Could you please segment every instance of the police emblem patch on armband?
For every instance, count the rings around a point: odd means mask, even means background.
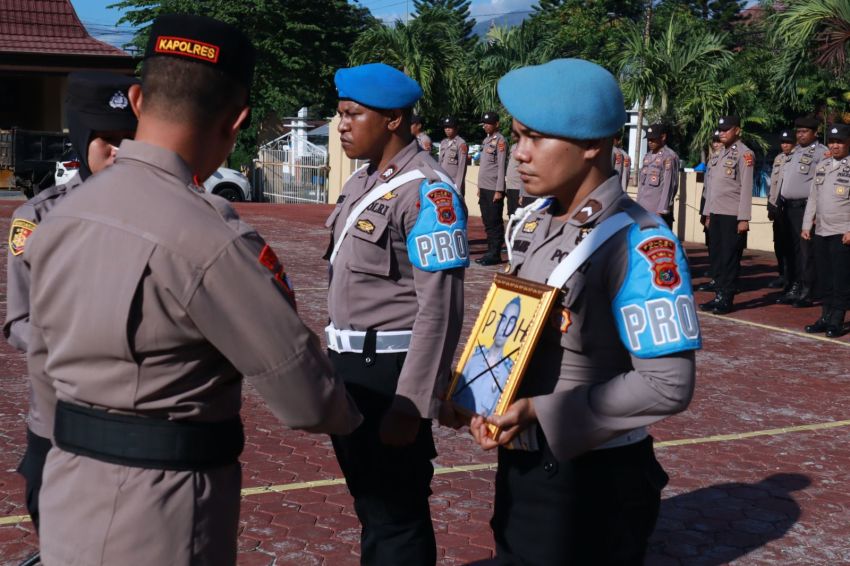
[[[375,229],[375,225],[371,221],[367,220],[358,220],[355,226],[358,230],[368,234],[372,234]]]
[[[406,237],[408,257],[414,267],[423,271],[432,272],[469,266],[466,211],[459,196],[450,184],[441,181],[431,182],[424,180],[419,187],[418,216],[415,224]]]
[[[630,157],[626,156],[624,160],[624,167],[630,167],[631,163],[631,161]]]
[[[539,224],[539,220],[535,220],[524,223],[522,228],[522,232],[529,234],[534,233],[537,228]]]
[[[9,248],[11,253],[16,256],[21,255],[24,251],[26,241],[35,229],[38,224],[22,219],[15,219],[12,223],[10,230],[9,241]]]
[[[109,102],[109,106],[114,109],[126,109],[129,103],[127,98],[125,94],[120,91],[116,91],[111,98]]]
[[[676,246],[674,242],[666,238],[657,237],[643,242],[638,246],[638,250],[649,262],[654,276],[652,281],[655,286],[661,289],[673,290],[680,285],[681,281],[676,260]]]
[[[436,219],[440,224],[451,225],[455,223],[457,219],[453,203],[454,199],[454,195],[453,191],[446,189],[439,188],[431,191],[426,194],[426,198],[433,203],[437,210],[437,214]]]

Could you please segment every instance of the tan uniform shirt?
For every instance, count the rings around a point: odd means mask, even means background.
[[[52,407],[56,398],[72,403],[158,419],[224,422],[240,412],[243,375],[263,397],[273,413],[287,425],[322,432],[350,433],[360,422],[359,414],[332,370],[316,336],[303,325],[291,304],[282,266],[256,231],[239,219],[226,200],[196,191],[189,168],[177,154],[156,146],[125,140],[113,165],[92,178],[54,210],[28,241],[24,256],[32,274],[29,370],[39,407]],[[106,463],[53,448],[48,456],[40,499],[42,560],[49,565],[141,564],[206,565],[235,563],[241,475],[238,463],[202,472],[154,470]],[[53,412],[47,409],[30,422],[34,432],[51,437]]]
[[[786,157],[786,164],[783,168],[780,195],[785,199],[794,200],[808,198],[818,165],[824,159],[830,157],[829,149],[817,141],[805,147],[797,145],[790,155]]]
[[[501,133],[497,132],[484,139],[479,163],[478,188],[500,192],[504,192],[505,188],[505,182],[507,147],[505,139]]]
[[[643,166],[640,171],[637,198],[637,202],[649,212],[657,214],[664,214],[670,211],[675,197],[678,191],[679,177],[679,159],[677,154],[666,145],[656,153],[647,153],[643,160]]]
[[[515,155],[517,144],[513,144],[510,149],[505,182],[506,186],[506,190],[512,190],[519,191],[520,197],[531,197],[526,191],[518,170],[519,162],[515,159]]]
[[[850,156],[839,160],[831,158],[821,161],[817,169],[816,174],[806,206],[802,226],[804,230],[811,230],[816,223],[815,234],[822,236],[842,235],[850,231]]]
[[[788,160],[789,156],[780,152],[774,159],[770,180],[770,188],[768,198],[768,202],[773,205],[777,205],[778,198],[780,194],[784,174],[783,173],[784,166]]]
[[[435,417],[438,407],[435,395],[440,395],[447,385],[453,353],[458,343],[463,317],[463,269],[429,272],[414,268],[409,259],[406,241],[418,218],[420,185],[423,179],[404,184],[373,203],[362,213],[343,241],[331,270],[328,300],[329,319],[337,329],[363,331],[374,329],[379,331],[412,330],[412,340],[398,381],[394,408],[426,418]],[[439,166],[413,142],[393,158],[391,163],[383,172],[364,169],[346,182],[339,200],[326,225],[332,229],[332,244],[340,235],[350,211],[380,182],[390,181],[397,176],[416,170],[421,171],[429,182],[440,180],[436,172]]]
[[[740,221],[751,220],[753,177],[755,160],[753,152],[739,140],[728,147],[723,148],[711,158],[706,184],[709,188],[707,194],[704,215],[717,214],[734,216]]]
[[[3,328],[4,334],[10,345],[23,352],[27,351],[30,332],[29,310],[30,273],[23,257],[24,243],[29,236],[45,218],[48,213],[66,196],[75,188],[81,185],[82,181],[79,175],[75,175],[68,183],[51,187],[41,192],[16,209],[13,213],[9,239],[9,252],[7,256],[7,309],[5,322]]]
[[[465,141],[458,135],[453,138],[446,138],[441,141],[439,151],[439,164],[454,181],[456,186],[461,192],[461,194],[465,194],[465,178],[467,167],[467,163],[468,147]]]
[[[614,169],[617,173],[623,192],[627,191],[630,177],[631,167],[631,158],[627,152],[621,148],[617,147],[613,147],[612,154],[612,162]]]
[[[534,406],[548,443],[557,459],[565,461],[638,427],[649,425],[686,408],[693,394],[695,375],[694,352],[689,350],[661,357],[641,358],[630,354],[619,337],[612,305],[622,286],[630,263],[629,228],[625,228],[601,246],[584,266],[568,280],[534,352],[519,391],[519,397],[533,397]],[[552,210],[537,212],[527,219],[514,241],[511,273],[532,281],[545,282],[554,269],[600,221],[635,204],[622,191],[618,178],[613,175],[576,208],[577,212],[566,222],[556,221]],[[690,298],[691,319],[690,332],[699,334],[690,286],[687,263],[678,265],[678,275]],[[640,226],[657,227],[657,220],[645,213]]]

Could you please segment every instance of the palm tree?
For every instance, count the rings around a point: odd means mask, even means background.
[[[444,114],[456,112],[458,103],[465,95],[465,85],[460,76],[460,71],[464,68],[465,54],[461,44],[461,30],[456,28],[454,14],[445,9],[435,8],[407,23],[396,21],[392,27],[379,22],[363,32],[352,46],[349,58],[351,64],[356,65],[372,62],[382,62],[400,69],[421,85],[424,95],[417,108],[420,114],[436,117]]]
[[[796,51],[810,50],[817,55],[814,62],[838,76],[848,70],[848,52],[850,52],[850,3],[846,0],[794,0],[786,3],[786,9],[777,12],[772,16],[775,38],[782,44]]]

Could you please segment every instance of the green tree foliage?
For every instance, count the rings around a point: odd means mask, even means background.
[[[120,23],[128,23],[140,29],[132,43],[143,50],[147,40],[149,27],[155,17],[164,13],[183,13],[207,15],[237,26],[251,38],[257,50],[257,62],[251,102],[253,107],[251,128],[239,135],[239,154],[250,155],[255,152],[257,130],[267,117],[293,115],[301,106],[311,106],[314,112],[327,115],[335,110],[336,96],[333,84],[333,74],[338,68],[346,66],[348,51],[356,38],[372,19],[367,11],[344,0],[245,0],[237,2],[226,2],[215,0],[122,0],[112,6],[126,11]]]
[[[452,27],[456,30],[460,30],[460,35],[466,42],[471,41],[475,41],[472,35],[472,31],[476,23],[475,19],[470,17],[470,0],[414,0],[415,17],[428,17],[428,13],[435,10],[446,10],[450,12],[454,15],[454,21]]]

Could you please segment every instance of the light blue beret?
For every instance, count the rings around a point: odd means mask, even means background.
[[[335,84],[337,88],[339,98],[351,100],[376,109],[389,109],[410,108],[422,97],[423,91],[417,82],[400,71],[383,63],[371,63],[355,67],[338,69],[335,75]]]
[[[599,65],[580,59],[557,59],[542,65],[519,68],[503,76],[498,84],[498,94],[504,106],[514,118],[532,130],[549,135],[581,140],[599,139],[610,136],[621,130],[627,119],[623,96],[617,81],[613,75]]]

